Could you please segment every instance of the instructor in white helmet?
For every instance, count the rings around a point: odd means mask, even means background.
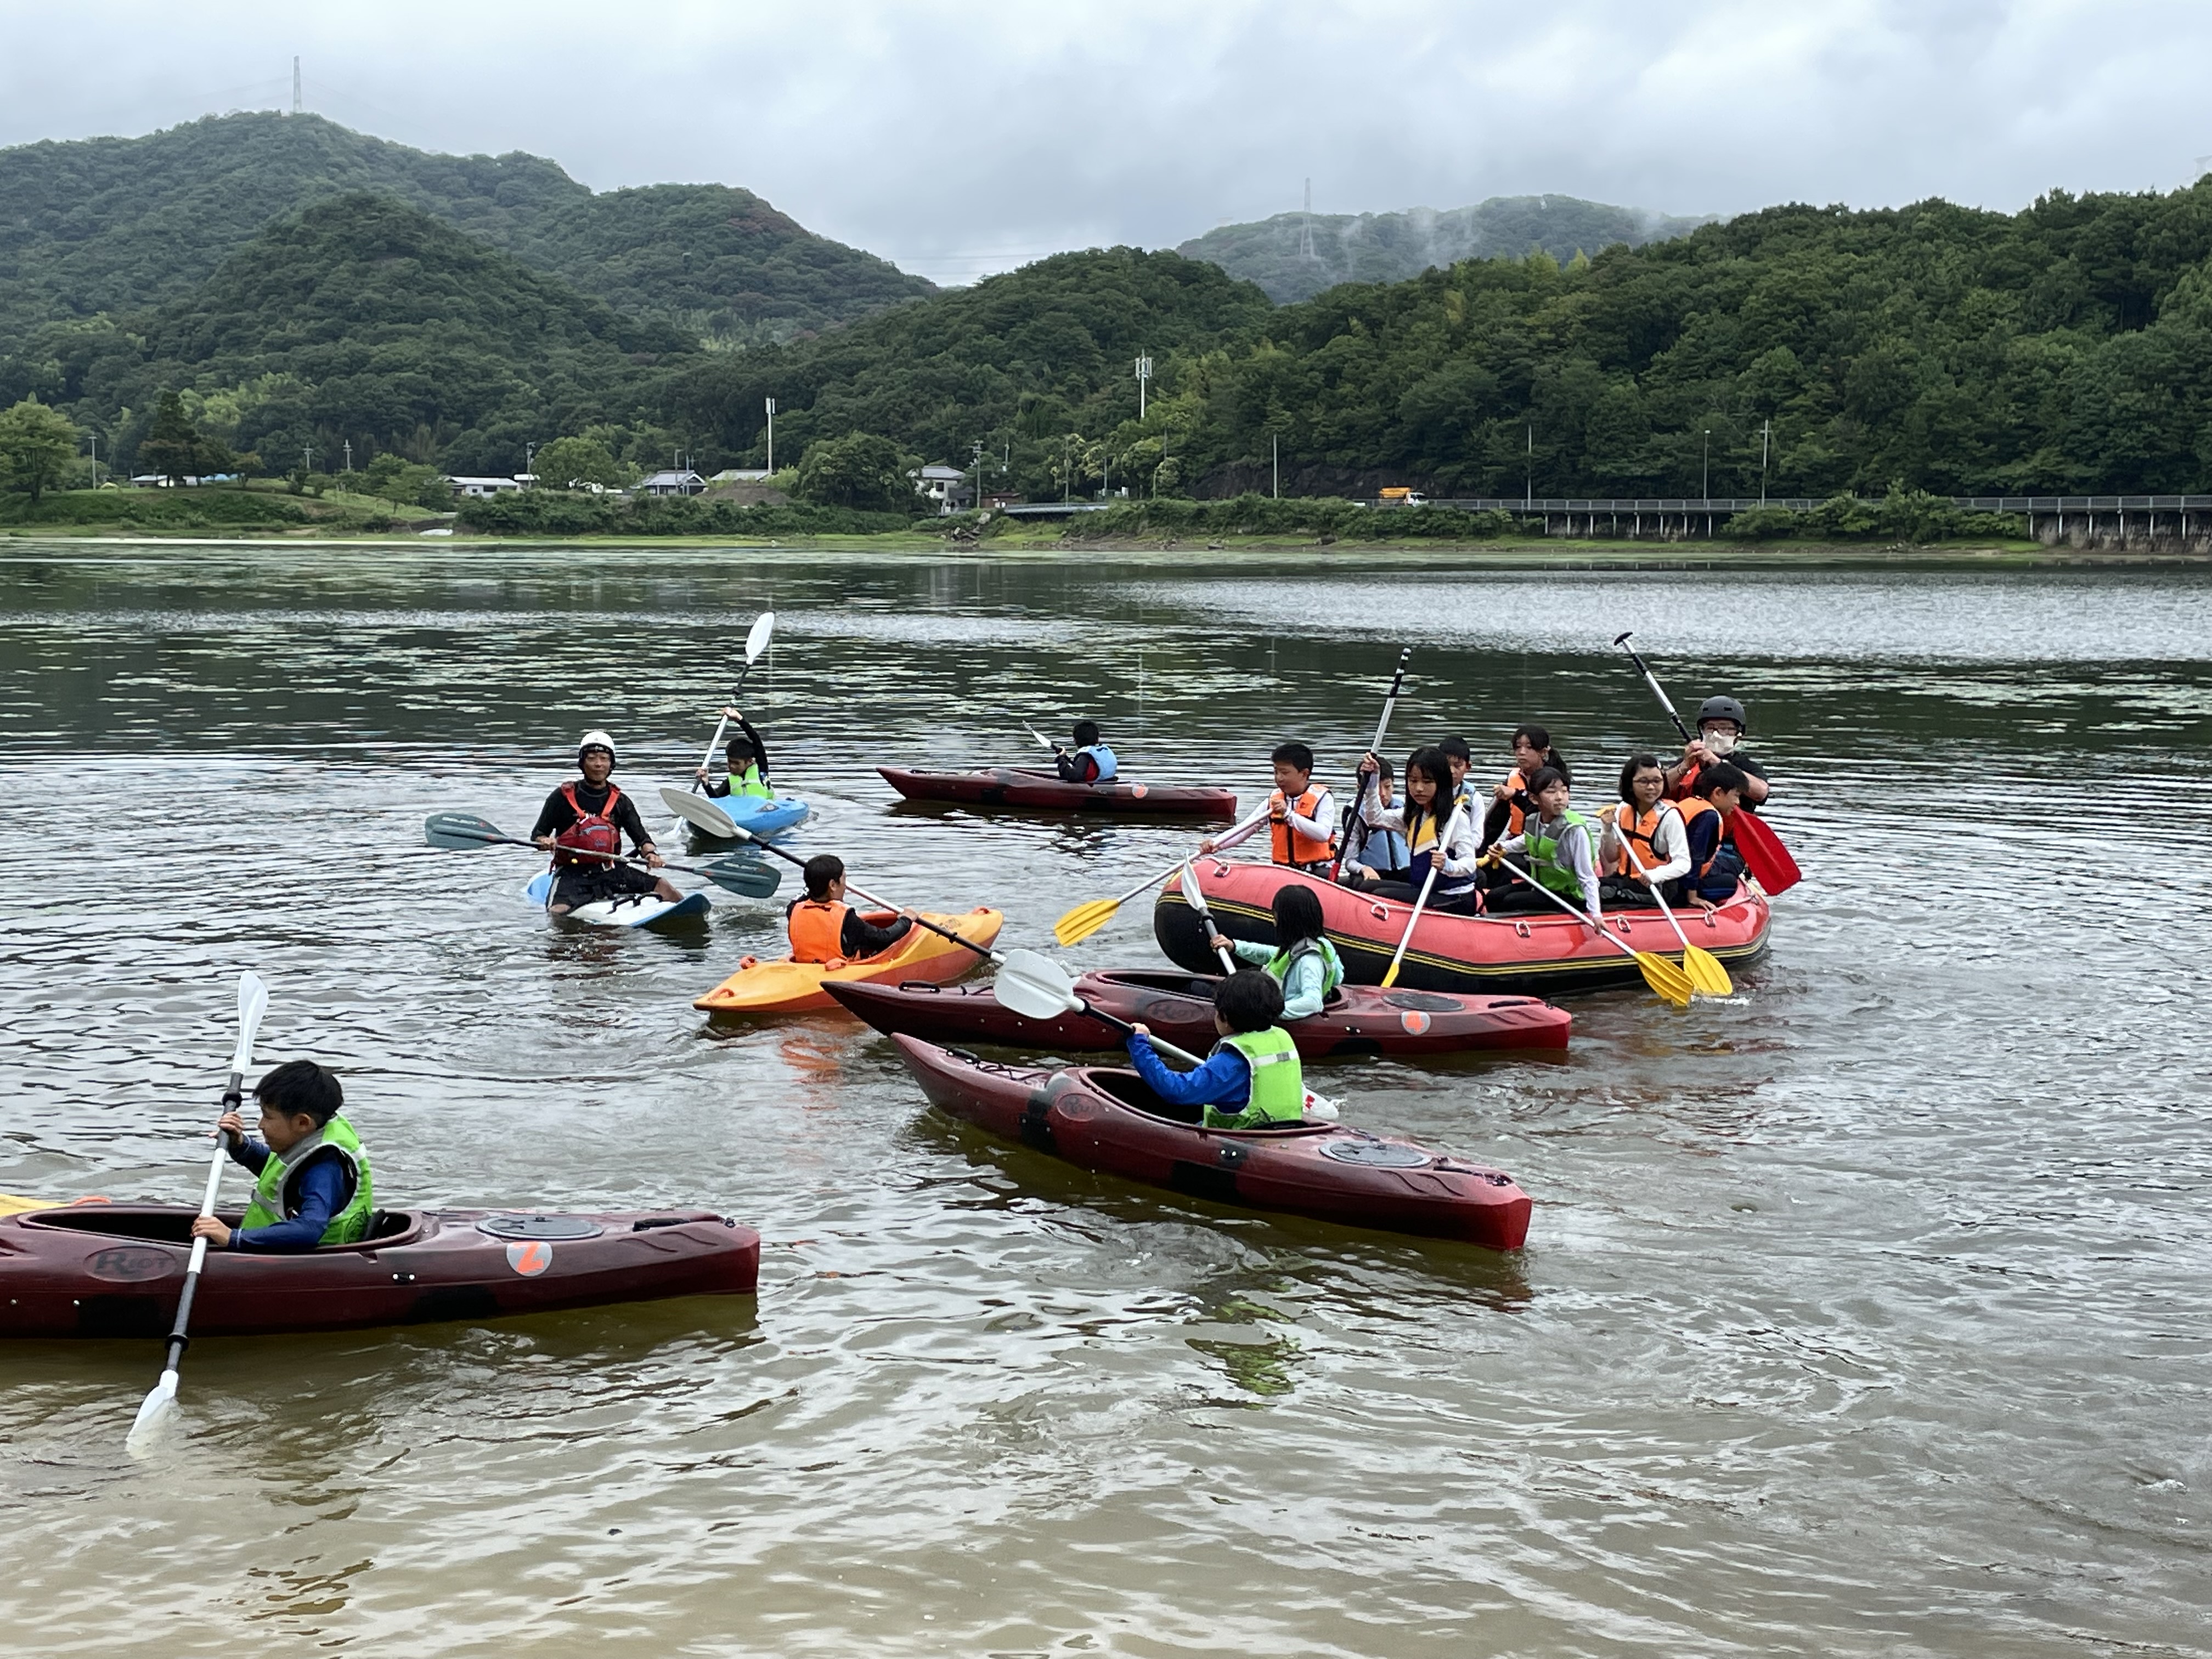
[[[610,780],[617,759],[613,739],[605,731],[593,730],[580,738],[577,757],[581,779],[559,787],[548,796],[532,832],[532,839],[554,854],[555,882],[547,908],[559,915],[580,905],[627,895],[651,894],[672,902],[682,896],[670,883],[629,865],[585,854],[619,852],[625,835],[635,854],[655,870],[664,865],[633,801]]]

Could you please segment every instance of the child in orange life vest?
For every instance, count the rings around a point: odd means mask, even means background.
[[[1664,798],[1668,785],[1665,773],[1655,755],[1642,753],[1625,763],[1620,779],[1620,804],[1601,808],[1598,857],[1601,895],[1606,903],[1615,908],[1650,908],[1655,887],[1669,903],[1682,902],[1680,879],[1691,869],[1686,825],[1680,810]]]
[[[1278,746],[1271,756],[1276,787],[1269,800],[1270,854],[1274,864],[1325,876],[1334,857],[1334,841],[1337,825],[1337,808],[1329,789],[1312,784],[1315,757],[1310,748],[1302,743],[1287,742]],[[1236,846],[1257,831],[1256,825],[1216,840],[1210,837],[1200,843],[1199,852],[1206,854]]]
[[[879,927],[845,903],[845,867],[836,855],[821,854],[810,859],[802,869],[807,896],[787,908],[787,927],[795,963],[828,963],[835,960],[853,961],[881,954],[907,935],[914,925],[908,912],[887,925]]]
[[[683,896],[672,884],[631,865],[587,854],[618,853],[626,834],[637,856],[653,870],[664,863],[632,800],[610,781],[617,758],[611,737],[597,730],[586,733],[579,745],[578,762],[581,778],[550,793],[531,832],[531,840],[554,853],[555,882],[547,908],[556,915],[580,905],[626,895],[650,893],[672,902]]]
[[[1699,770],[1694,786],[1697,793],[1680,804],[1686,823],[1689,870],[1683,881],[1685,895],[1708,913],[1734,896],[1745,869],[1729,824],[1734,813],[1743,808],[1749,780],[1747,774],[1729,762],[1708,762]]]

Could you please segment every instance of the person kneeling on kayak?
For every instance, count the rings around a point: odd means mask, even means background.
[[[550,913],[559,915],[580,906],[624,896],[649,894],[672,903],[683,896],[669,882],[606,855],[618,854],[626,833],[637,855],[654,869],[664,864],[633,802],[610,781],[617,759],[612,738],[605,732],[594,730],[584,735],[579,744],[580,781],[561,786],[548,796],[532,832],[532,840],[553,852],[554,884],[546,906]]]
[[[1304,1115],[1304,1092],[1300,1058],[1291,1036],[1276,1023],[1284,1011],[1281,988],[1266,973],[1246,969],[1227,975],[1216,989],[1215,1026],[1220,1038],[1203,1066],[1190,1073],[1172,1072],[1152,1049],[1148,1028],[1139,1024],[1125,1043],[1133,1065],[1152,1091],[1170,1105],[1204,1107],[1201,1127],[1242,1129],[1297,1124]]]
[[[1237,959],[1258,966],[1283,988],[1281,1018],[1289,1022],[1317,1014],[1345,981],[1340,957],[1324,932],[1324,916],[1319,898],[1310,887],[1286,884],[1277,890],[1272,902],[1276,945],[1231,939],[1209,928],[1208,946],[1216,952],[1229,950]]]
[[[1071,732],[1076,748],[1072,751],[1054,746],[1055,765],[1060,778],[1065,781],[1085,784],[1102,784],[1114,781],[1117,775],[1117,761],[1111,749],[1103,742],[1097,723],[1086,719],[1075,722]]]
[[[249,1139],[239,1111],[226,1111],[217,1125],[233,1160],[258,1175],[254,1194],[237,1229],[213,1216],[197,1218],[191,1236],[206,1238],[212,1248],[262,1253],[307,1252],[321,1246],[356,1243],[367,1237],[374,1206],[368,1154],[342,1112],[343,1096],[336,1075],[304,1058],[280,1065],[264,1076],[255,1090],[261,1139]]]
[[[910,916],[902,915],[887,926],[878,926],[845,903],[845,866],[837,856],[824,854],[811,858],[802,869],[807,896],[793,902],[786,913],[793,961],[801,963],[849,962],[878,955],[905,937],[914,926]]]
[[[725,714],[739,727],[739,734],[732,737],[726,744],[726,771],[723,780],[711,780],[706,767],[697,768],[696,775],[707,786],[705,793],[711,799],[772,799],[774,793],[769,780],[769,762],[763,740],[738,709],[731,708]]]
[[[1735,841],[1730,820],[1737,811],[1745,810],[1749,776],[1729,761],[1705,764],[1696,780],[1697,794],[1679,803],[1686,823],[1689,872],[1681,879],[1686,896],[1709,914],[1734,896],[1746,868]]]

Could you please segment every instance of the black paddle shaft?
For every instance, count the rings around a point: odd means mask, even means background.
[[[1634,647],[1627,643],[1632,635],[1632,629],[1617,636],[1614,643],[1626,650],[1632,661],[1645,679],[1686,744],[1695,740],[1653,673]]]
[[[1355,793],[1351,823],[1346,825],[1340,840],[1339,862],[1347,860],[1362,852],[1371,835],[1362,811],[1368,784],[1363,776]],[[1386,696],[1376,739],[1377,746],[1385,734],[1402,687],[1413,647],[1404,646]],[[1355,825],[1360,835],[1356,847],[1352,844],[1351,836]]]
[[[191,1314],[203,1268],[195,1267],[188,1273],[179,1295],[177,1310],[167,1339],[163,1367],[165,1371],[177,1370],[190,1341],[189,1325]],[[243,1074],[234,1071],[221,1102],[225,1113],[243,1108]]]

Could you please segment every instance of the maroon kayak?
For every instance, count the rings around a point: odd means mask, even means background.
[[[1208,787],[1160,785],[1119,781],[1091,785],[1065,781],[1053,771],[1000,767],[963,772],[939,772],[879,766],[877,769],[901,795],[909,799],[1043,810],[1233,818],[1237,798],[1233,791]]]
[[[460,1320],[700,1294],[750,1294],[756,1290],[761,1241],[754,1230],[702,1211],[557,1215],[475,1211],[382,1212],[368,1241],[290,1255],[210,1251],[192,1306],[192,1334],[258,1334]],[[0,1218],[0,1336],[158,1337],[167,1333],[185,1276],[192,1208],[101,1204],[37,1210]]]
[[[1339,1124],[1308,1122],[1287,1128],[1236,1131],[1203,1129],[1194,1122],[1197,1109],[1168,1108],[1132,1072],[1085,1066],[1054,1071],[1005,1066],[898,1034],[893,1038],[932,1103],[949,1115],[1089,1169],[1218,1202],[1394,1231],[1462,1239],[1502,1250],[1522,1248],[1528,1228],[1532,1201],[1505,1174],[1427,1150],[1408,1140],[1376,1137]]]
[[[1566,1047],[1571,1015],[1535,998],[1464,994],[1346,986],[1318,1014],[1284,1024],[1307,1060],[1389,1054],[1413,1055],[1492,1049]],[[1049,1020],[1029,1019],[1000,1004],[989,985],[943,986],[910,981],[899,984],[825,984],[839,1003],[879,1031],[955,1042],[981,1042],[1054,1051],[1082,1052],[1120,1049],[1122,1037],[1102,1020],[1066,1013]],[[1202,1054],[1217,1040],[1212,1009],[1217,979],[1175,970],[1092,972],[1077,981],[1076,994],[1097,1010],[1128,1022],[1141,1022],[1167,1042]]]

